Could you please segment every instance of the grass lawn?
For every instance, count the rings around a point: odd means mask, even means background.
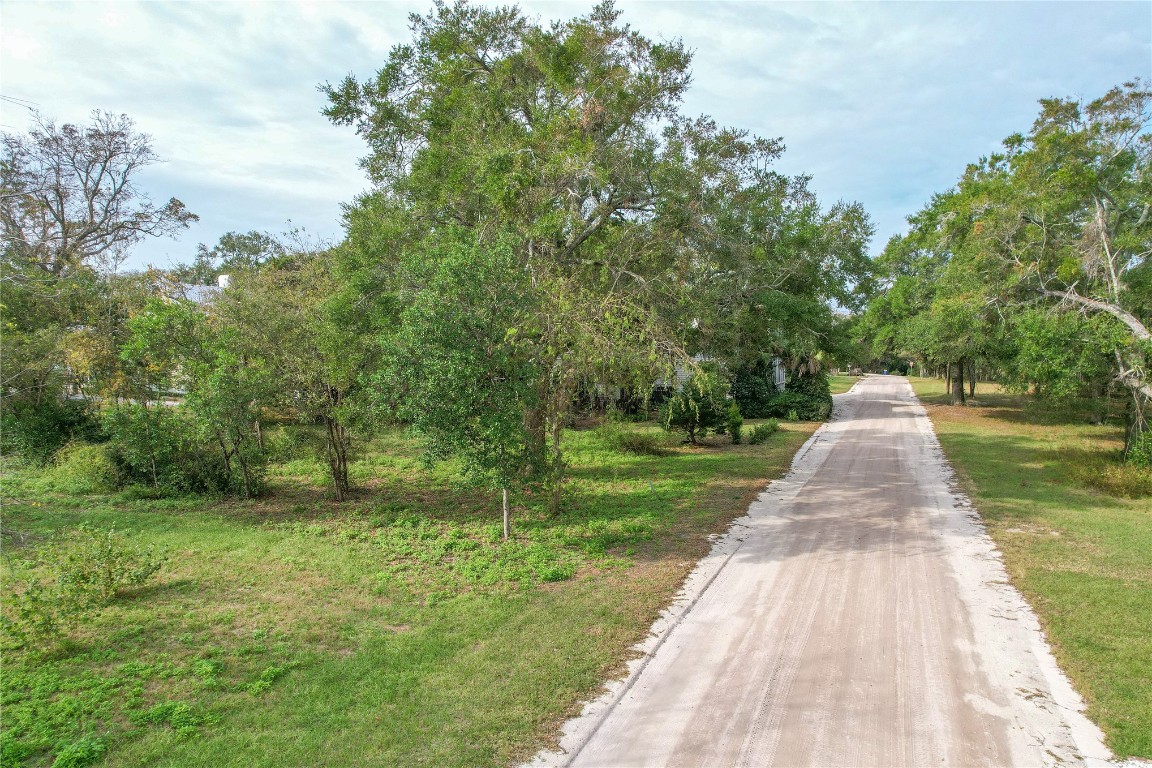
[[[9,467],[3,476],[4,594],[25,578],[48,577],[38,558],[53,547],[53,534],[86,523],[125,530],[131,540],[165,547],[171,559],[155,580],[120,597],[53,651],[4,650],[2,679],[2,763],[6,766],[206,766],[505,765],[528,757],[555,736],[558,725],[615,674],[707,546],[707,534],[724,530],[771,478],[781,475],[816,424],[786,424],[764,446],[730,446],[724,437],[699,449],[673,445],[660,456],[619,452],[600,430],[574,431],[566,437],[571,465],[564,512],[550,518],[533,498],[515,499],[513,541],[501,542],[497,496],[461,487],[451,468],[422,469],[413,444],[398,432],[376,439],[352,468],[359,491],[344,505],[327,499],[320,463],[302,458],[274,466],[267,498],[246,502],[202,498],[144,499],[129,493],[77,496],[55,491],[52,472]]]
[[[841,394],[846,392],[858,381],[860,377],[847,375],[834,375],[829,377],[830,390],[832,394]]]
[[[1123,430],[1115,426],[1095,426],[1046,411],[1024,398],[999,393],[994,385],[979,385],[974,408],[948,406],[942,380],[910,379],[929,413],[947,455],[1005,557],[1010,577],[1038,613],[1059,662],[1089,704],[1089,716],[1106,731],[1107,743],[1118,756],[1152,758],[1152,471],[1119,466]]]

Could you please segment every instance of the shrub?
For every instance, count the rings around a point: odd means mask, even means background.
[[[86,402],[70,400],[62,401],[52,399],[40,405],[6,397],[0,412],[0,453],[37,464],[47,463],[59,449],[72,440],[85,441],[96,441],[100,439],[99,426]]]
[[[114,599],[123,587],[144,584],[161,569],[167,557],[157,553],[151,545],[145,548],[126,545],[123,535],[111,528],[104,530],[81,524],[67,539],[57,558],[59,572],[58,581],[68,592],[83,596],[85,600],[95,605],[103,605]]]
[[[265,452],[271,461],[281,463],[297,460],[321,457],[325,456],[325,437],[316,430],[305,426],[283,426],[265,432]]]
[[[235,481],[223,459],[219,450],[214,446],[197,444],[189,446],[181,455],[180,463],[175,472],[166,475],[171,488],[177,492],[217,494],[235,493]]]
[[[1136,467],[1147,468],[1152,467],[1152,432],[1145,431],[1133,438],[1127,449],[1125,456],[1125,463],[1131,466]]]
[[[157,487],[178,484],[182,455],[186,450],[191,426],[175,407],[149,407],[139,404],[122,404],[104,411],[103,419],[105,430],[115,448],[116,455],[129,482],[148,484]]]
[[[641,455],[662,456],[667,453],[665,441],[663,436],[652,432],[641,432],[625,430],[621,430],[614,433],[610,439],[610,443],[614,449],[621,452]]]
[[[245,440],[240,443],[231,459],[230,473],[225,467],[225,474],[229,482],[227,491],[233,495],[245,497],[257,497],[265,491],[268,462],[267,456],[253,440]]]
[[[1067,463],[1071,477],[1080,485],[1097,490],[1114,497],[1131,498],[1136,499],[1152,496],[1152,468],[1131,463],[1121,463],[1114,460],[1103,459],[1095,461],[1071,461]]]
[[[0,615],[0,625],[5,635],[17,645],[35,648],[46,648],[56,644],[76,623],[83,608],[74,601],[64,600],[57,585],[46,585],[36,580],[25,580],[13,579],[6,586],[7,591]]]
[[[725,425],[731,437],[733,444],[740,444],[742,439],[742,428],[744,419],[741,413],[739,405],[734,401],[729,404],[725,417]]]
[[[109,446],[74,442],[66,445],[57,452],[50,476],[52,487],[59,491],[76,494],[103,493],[114,491],[122,484],[116,461]]]
[[[775,417],[753,427],[748,439],[749,444],[756,445],[766,442],[768,438],[779,430],[779,422]]]
[[[83,525],[73,531],[59,537],[42,552],[38,570],[47,572],[47,581],[34,573],[12,585],[4,602],[0,621],[6,634],[19,644],[36,648],[45,648],[55,644],[85,619],[113,600],[124,587],[142,585],[161,569],[167,558],[150,547],[129,546],[115,529],[102,530]]]
[[[764,361],[760,361],[753,365],[736,369],[732,376],[731,394],[745,418],[764,418],[772,415],[771,400],[777,393],[772,365]]]
[[[702,371],[693,376],[660,407],[660,421],[665,430],[685,432],[688,442],[696,445],[700,437],[706,436],[709,430],[717,431],[726,425],[726,398],[729,387],[727,381],[714,372]]]
[[[824,421],[830,416],[833,403],[827,377],[823,372],[807,375],[798,374],[789,378],[786,389],[772,397],[769,415],[776,417],[786,417],[790,420],[803,420]]]
[[[239,457],[232,457],[231,466],[224,460],[221,450],[213,441],[202,438],[190,416],[181,408],[163,407],[147,407],[137,404],[125,404],[108,410],[104,417],[104,424],[125,482],[151,486],[167,493],[243,494],[243,479],[240,475]],[[258,491],[263,486],[267,457],[251,441],[245,441],[239,448],[249,469],[250,482]]]

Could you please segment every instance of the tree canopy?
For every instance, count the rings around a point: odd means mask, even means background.
[[[401,284],[428,252],[448,259],[463,231],[481,275],[490,248],[506,255],[509,285],[518,274],[530,290],[518,297],[516,331],[503,340],[530,362],[532,396],[525,401],[526,455],[547,456],[555,494],[562,478],[561,432],[578,391],[624,385],[647,391],[656,377],[700,354],[733,362],[790,349],[809,355],[819,350],[831,325],[831,301],[854,307],[868,283],[869,264],[864,248],[872,229],[861,207],[845,203],[823,212],[803,177],[789,178],[770,169],[784,145],[681,113],[681,100],[690,80],[690,55],[679,41],[653,42],[622,22],[612,2],[601,3],[586,15],[544,26],[515,8],[439,2],[429,14],[411,16],[411,42],[395,47],[374,78],[321,86],[329,100],[325,113],[337,124],[353,126],[370,147],[362,163],[376,187],[349,207],[347,257],[360,289],[375,292],[378,312],[391,313],[399,330],[418,319],[404,308],[421,303],[423,289]],[[462,366],[457,392],[476,378],[471,367]]]
[[[60,278],[102,259],[116,261],[128,247],[146,237],[171,235],[199,219],[174,197],[163,205],[156,205],[135,186],[140,170],[159,161],[146,134],[137,133],[129,116],[96,111],[88,126],[58,125],[37,115],[28,134],[5,133],[2,140],[3,154],[0,163],[0,223],[3,227],[6,259],[10,268],[19,263],[37,268],[43,275]]]
[[[1137,434],[1145,429],[1147,404],[1152,392],[1148,373],[1150,289],[1148,256],[1152,253],[1152,132],[1152,93],[1144,82],[1132,80],[1093,100],[1055,98],[1042,100],[1039,115],[1028,132],[1007,137],[1002,150],[969,166],[954,188],[938,195],[911,219],[911,233],[890,243],[883,260],[891,280],[886,293],[870,306],[870,331],[879,344],[943,363],[983,356],[995,358],[1010,377],[1035,384],[1042,392],[1069,392],[1068,370],[1035,352],[1039,339],[1060,340],[1051,353],[1066,360],[1083,385],[1099,384],[1102,362],[1107,358],[1108,379],[1125,388],[1131,397],[1131,426]]]

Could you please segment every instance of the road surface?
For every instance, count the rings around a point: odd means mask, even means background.
[[[662,619],[629,676],[565,727],[561,752],[538,755],[536,765],[611,766],[1047,766],[1105,762],[1109,756],[1096,730],[1080,713],[1081,702],[1054,664],[1033,613],[1007,582],[999,556],[969,508],[949,485],[950,474],[927,417],[903,377],[865,377],[851,393],[838,397],[835,415],[802,450],[787,477],[772,484],[691,576],[681,599]]]

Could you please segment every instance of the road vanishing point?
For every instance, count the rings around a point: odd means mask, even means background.
[[[597,766],[1028,766],[1107,765],[1110,756],[1097,729],[1082,715],[1083,703],[1055,664],[1034,613],[1009,583],[998,553],[967,501],[958,493],[926,413],[903,377],[869,376],[837,399],[833,416],[800,451],[789,474],[771,485],[690,576],[682,595],[657,624],[628,675],[565,727],[560,751],[538,755],[533,765]]]

